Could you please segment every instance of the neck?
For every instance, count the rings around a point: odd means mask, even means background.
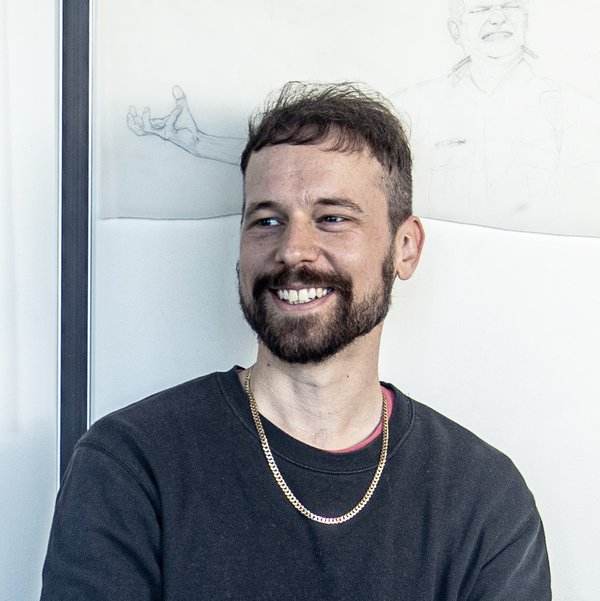
[[[470,68],[471,77],[478,88],[484,92],[489,94],[493,93],[512,71],[519,65],[523,58],[522,54],[518,53],[513,56],[495,59],[488,57],[472,57]]]
[[[380,324],[372,332],[360,338],[332,357],[322,362],[307,364],[293,364],[283,361],[272,355],[264,345],[259,344],[257,360],[252,372],[251,386],[260,412],[263,416],[293,437],[312,446],[326,450],[336,450],[352,446],[366,439],[379,423],[382,403],[378,374],[378,357],[381,328]],[[241,372],[240,377],[242,384],[246,373]]]

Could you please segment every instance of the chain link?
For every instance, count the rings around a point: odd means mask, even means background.
[[[276,482],[290,503],[303,515],[309,519],[319,523],[332,525],[344,523],[358,514],[368,503],[376,488],[386,463],[389,437],[389,430],[387,401],[384,393],[382,391],[382,443],[379,461],[373,478],[363,497],[356,506],[345,514],[335,517],[323,517],[312,512],[305,507],[292,492],[280,472],[272,453],[265,433],[255,399],[251,391],[251,367],[247,371],[244,384],[244,389],[248,398],[251,412],[257,431],[263,452]]]

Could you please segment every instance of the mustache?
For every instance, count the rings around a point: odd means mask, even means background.
[[[253,286],[253,297],[256,301],[262,296],[264,292],[274,288],[284,288],[294,284],[300,283],[305,287],[325,287],[335,289],[342,297],[350,299],[352,296],[352,282],[350,277],[343,273],[332,273],[306,266],[295,268],[285,266],[277,272],[269,274],[265,274],[257,278]]]

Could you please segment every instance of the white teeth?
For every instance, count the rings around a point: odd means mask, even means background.
[[[311,301],[317,298],[321,298],[331,292],[331,289],[327,288],[311,288],[307,289],[298,289],[300,290],[291,289],[277,290],[277,294],[280,299],[288,302],[291,304],[303,304]]]

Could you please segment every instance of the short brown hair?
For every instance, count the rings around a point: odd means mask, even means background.
[[[277,94],[269,96],[264,106],[250,117],[248,142],[241,156],[241,169],[244,176],[251,154],[267,146],[282,144],[302,145],[319,143],[329,138],[333,142],[328,150],[344,152],[359,152],[367,149],[381,164],[386,174],[386,190],[391,229],[394,233],[398,227],[412,212],[412,160],[407,138],[401,123],[390,102],[376,92],[356,83],[322,83],[288,82]]]

